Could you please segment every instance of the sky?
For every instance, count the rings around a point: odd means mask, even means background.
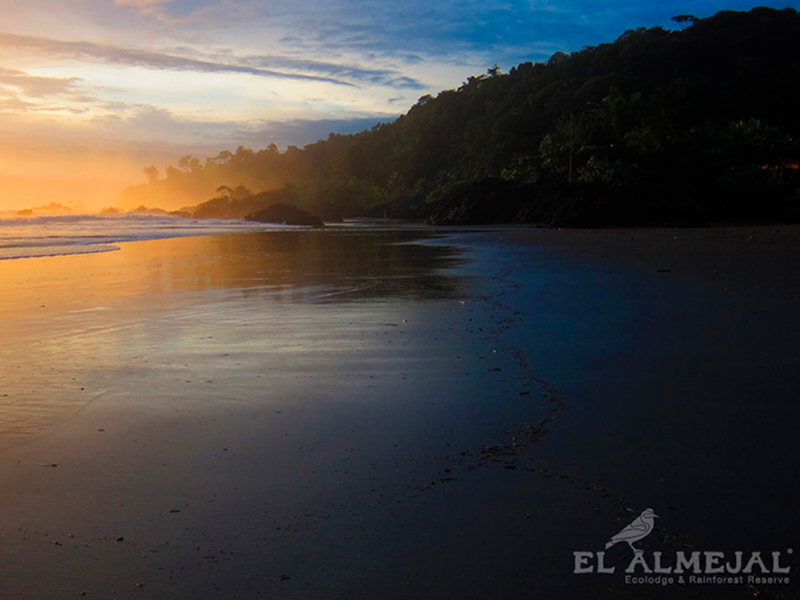
[[[281,0],[0,0],[0,197],[0,211],[60,202],[77,210],[115,205],[124,186],[146,182],[142,168],[153,164],[161,170],[187,153],[202,159],[242,145],[256,149],[275,143],[281,148],[304,145],[335,133],[353,133],[395,118],[409,109],[421,96],[459,87],[468,78],[498,64],[503,72],[524,61],[545,61],[554,53],[612,41],[632,27],[675,26],[670,17],[686,13],[702,18],[723,10],[746,10],[759,5],[800,8],[800,0],[779,2],[639,0]]]

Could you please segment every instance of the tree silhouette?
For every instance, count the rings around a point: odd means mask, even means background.
[[[222,183],[239,182],[251,190],[278,190],[295,183],[292,202],[314,213],[341,217],[388,214],[405,217],[425,217],[463,209],[460,219],[501,218],[551,223],[592,222],[665,222],[671,219],[782,218],[800,209],[800,169],[790,168],[800,162],[800,124],[795,113],[800,100],[800,73],[795,64],[800,51],[800,17],[796,10],[759,8],[746,13],[724,11],[706,19],[680,14],[673,19],[683,30],[669,31],[659,27],[631,29],[614,41],[571,53],[557,52],[547,63],[524,63],[503,74],[493,66],[485,74],[470,78],[458,89],[424,96],[397,120],[353,135],[334,135],[303,148],[291,146],[282,152],[273,144],[256,151],[240,146],[233,152],[223,151],[203,165],[187,154],[159,180],[154,170],[149,192],[154,200],[190,197],[193,205],[212,196]],[[224,190],[232,201],[243,196],[230,188]]]
[[[154,185],[158,182],[159,178],[159,174],[158,170],[155,166],[151,165],[143,169],[143,173],[147,176],[150,184]]]
[[[698,20],[695,16],[688,14],[683,14],[672,17],[671,20],[679,24],[683,30],[690,26],[695,24]]]

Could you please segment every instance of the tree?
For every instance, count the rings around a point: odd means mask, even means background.
[[[596,120],[598,126],[606,130],[611,137],[611,144],[619,141],[635,124],[638,107],[641,97],[641,92],[635,92],[629,95],[625,95],[616,87],[611,87],[608,95],[603,98],[599,104],[593,104],[593,110],[589,112]]]
[[[225,164],[230,161],[231,157],[233,156],[231,152],[227,150],[223,150],[218,153],[215,157],[209,159],[209,162],[219,165]]]
[[[583,121],[570,112],[564,115],[556,122],[554,130],[543,138],[539,148],[539,153],[544,167],[553,172],[562,175],[566,175],[567,181],[572,182],[576,168],[576,162],[586,150],[589,139],[588,132]]]
[[[159,174],[158,169],[152,165],[143,169],[143,173],[147,176],[150,184],[154,185],[158,182],[159,178]]]
[[[677,207],[686,215],[697,214],[698,202],[725,195],[743,176],[754,182],[766,177],[780,182],[781,201],[796,206],[799,170],[788,168],[799,160],[800,123],[796,117],[800,86],[800,73],[795,64],[800,51],[800,16],[793,8],[780,11],[765,8],[744,13],[725,11],[711,18],[677,15],[674,23],[692,28],[682,32],[655,28],[630,30],[616,41],[567,54],[560,52],[544,63],[524,63],[502,75],[495,66],[468,80],[461,88],[424,96],[398,120],[352,135],[329,135],[327,140],[282,152],[274,145],[256,151],[241,146],[233,153],[221,153],[199,170],[190,155],[166,172],[152,187],[153,201],[194,204],[212,196],[218,185],[240,182],[257,192],[295,183],[306,206],[324,206],[328,214],[358,216],[381,202],[390,203],[394,216],[428,216],[423,200],[457,180],[471,184],[500,176],[507,182],[493,191],[525,190],[528,219],[541,214],[546,204],[553,215],[567,204],[572,217],[599,200],[610,203],[636,198],[637,216]],[[776,140],[770,126],[777,128],[788,141]],[[725,174],[725,193],[718,191]],[[791,141],[795,149],[780,149]],[[721,201],[711,208],[725,208]]]
[[[241,183],[231,190],[230,195],[231,199],[236,200],[240,200],[248,197],[253,195],[252,191],[242,184]]]
[[[178,164],[179,168],[186,173],[194,173],[198,172],[202,170],[202,164],[199,159],[196,158],[191,155],[185,155],[179,159]]]
[[[683,30],[690,26],[695,24],[698,20],[695,16],[687,14],[683,14],[672,17],[671,20],[679,24]]]

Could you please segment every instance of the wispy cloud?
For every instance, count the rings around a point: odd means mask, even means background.
[[[520,44],[559,37],[571,28],[572,33],[585,28],[575,1],[557,2],[538,0],[509,0],[499,3],[482,0],[440,0],[434,3],[427,0],[341,0],[337,2],[322,0],[303,0],[302,9],[293,3],[280,12],[273,6],[251,0],[246,0],[242,3],[251,6],[254,21],[295,33],[282,39],[292,46],[309,51],[350,52],[417,61],[422,60],[469,60],[471,54],[506,56],[509,48],[513,53]]]
[[[4,33],[0,33],[0,46],[58,57],[97,61],[121,66],[138,67],[161,70],[189,71],[211,73],[239,73],[263,77],[322,82],[346,86],[354,85],[341,79],[300,73],[292,73],[241,65],[215,62],[165,54],[150,51],[82,41],[64,41],[32,36],[26,36]]]
[[[126,6],[135,8],[146,14],[153,14],[159,11],[163,5],[167,4],[173,0],[114,0],[114,6]]]
[[[242,58],[243,62],[265,68],[275,68],[323,74],[345,80],[394,88],[423,89],[427,87],[417,79],[403,76],[399,71],[390,69],[368,68],[338,63],[321,61],[307,58],[297,58],[281,56],[267,56],[252,55]]]
[[[418,81],[401,75],[395,70],[367,68],[312,59],[262,55],[249,55],[240,59],[230,56],[228,61],[199,58],[83,41],[65,41],[33,36],[0,33],[0,46],[53,57],[94,61],[125,67],[139,67],[158,70],[186,71],[208,73],[235,73],[270,78],[327,83],[342,86],[353,87],[363,83],[393,87],[421,89],[425,86]],[[65,85],[69,85],[70,80],[63,80]],[[31,80],[27,85],[37,83]],[[57,85],[57,81],[52,81],[53,86]]]
[[[156,144],[172,143],[195,144],[194,154],[213,153],[223,148],[233,148],[242,145],[258,148],[274,143],[283,148],[293,145],[301,147],[327,137],[332,133],[350,134],[362,131],[380,123],[392,122],[398,114],[356,114],[334,118],[313,119],[259,120],[246,121],[187,118],[160,107],[148,104],[122,105],[118,103],[115,111],[92,119],[91,123],[101,131],[112,132],[129,140],[146,141]]]
[[[221,9],[225,3],[217,6],[215,2],[204,2],[200,0],[178,3],[189,7],[189,11],[185,14],[177,14],[169,10],[170,6],[174,4],[174,0],[114,0],[113,5],[117,7],[127,8],[131,8],[137,11],[142,15],[147,17],[151,17],[164,24],[183,24],[196,22],[201,18],[204,13],[212,12],[214,8]]]
[[[49,113],[68,113],[76,115],[84,114],[88,112],[90,108],[79,108],[71,106],[60,106],[57,105],[53,106],[49,106],[33,107],[29,109],[36,112]]]
[[[248,10],[251,22],[272,32],[286,32],[279,40],[300,53],[343,53],[358,54],[365,58],[390,58],[408,64],[407,58],[428,63],[444,61],[465,66],[501,64],[507,68],[525,60],[544,60],[557,50],[569,51],[613,40],[630,27],[668,25],[671,16],[688,10],[704,17],[723,9],[747,9],[758,4],[757,0],[704,0],[693,3],[690,9],[680,0],[665,0],[661,2],[631,2],[627,0],[610,0],[600,3],[583,0],[505,0],[499,3],[480,0],[360,0],[304,0],[278,5],[257,0],[241,0],[235,4],[241,12]],[[776,3],[797,6],[799,2],[790,0]]]
[[[303,146],[328,137],[331,133],[344,134],[358,133],[379,124],[393,121],[398,116],[391,114],[377,114],[329,119],[296,119],[285,121],[256,123],[241,127],[237,132],[236,137],[245,143],[257,147],[261,147],[274,143],[282,148],[292,145]]]
[[[9,112],[13,113],[26,112],[31,108],[35,106],[33,103],[27,102],[15,96],[11,96],[0,99],[0,112]]]
[[[32,97],[41,97],[71,92],[81,80],[77,77],[65,78],[45,77],[33,76],[23,71],[13,69],[9,69],[0,67],[0,84],[10,85],[19,89],[25,96]]]

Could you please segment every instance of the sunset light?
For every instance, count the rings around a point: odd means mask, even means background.
[[[603,0],[0,0],[0,600],[485,600],[800,599],[800,434],[800,276],[800,0]]]
[[[242,146],[258,149],[274,142],[281,148],[304,145],[333,133],[353,133],[396,118],[423,96],[456,86],[496,64],[505,70],[525,60],[544,61],[557,51],[569,52],[613,38],[631,26],[667,24],[678,8],[660,3],[592,9],[577,1],[498,4],[477,2],[411,3],[370,3],[354,0],[332,3],[309,0],[283,4],[243,1],[157,0],[37,0],[29,3],[0,2],[0,170],[4,183],[0,196],[0,210],[14,210],[56,199],[80,210],[116,205],[123,187],[144,181],[141,169],[153,163],[161,169],[187,153],[202,158]],[[691,10],[706,15],[724,5],[708,1]]]

